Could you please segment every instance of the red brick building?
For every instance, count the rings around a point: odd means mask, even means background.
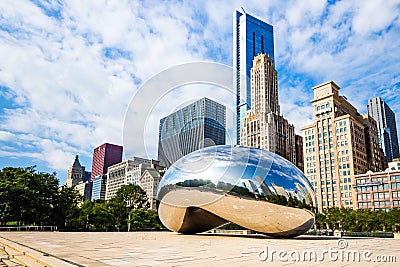
[[[123,147],[121,146],[108,143],[105,143],[95,148],[93,154],[92,168],[91,179],[92,180],[97,176],[107,173],[107,168],[110,166],[121,162],[122,160]]]

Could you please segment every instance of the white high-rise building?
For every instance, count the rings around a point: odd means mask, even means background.
[[[115,196],[119,188],[127,184],[135,184],[140,185],[140,178],[145,170],[149,169],[154,168],[159,165],[157,161],[137,157],[133,157],[120,163],[108,167],[107,176],[107,182],[105,198],[107,200],[109,200]]]

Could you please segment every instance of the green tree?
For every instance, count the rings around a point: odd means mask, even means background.
[[[342,213],[342,216],[344,216],[343,221],[342,219],[343,225],[343,230],[346,231],[357,231],[358,226],[356,222],[356,211],[352,209],[346,209],[345,212]]]
[[[325,229],[325,228],[334,230],[337,229],[350,232],[362,232],[385,231],[400,232],[400,210],[396,208],[389,211],[381,210],[377,210],[373,211],[369,209],[361,209],[355,210],[348,208],[341,208],[333,207],[325,210],[324,212],[316,214],[316,220],[315,225],[317,229]]]
[[[104,229],[108,230],[114,228],[116,220],[112,212],[111,211],[111,207],[108,205],[104,203],[99,202],[95,202],[89,215],[88,220],[89,224],[94,227],[95,230]]]
[[[0,172],[0,224],[4,225],[8,222],[13,221],[18,221],[18,224],[37,224],[35,225],[49,224],[53,221],[52,214],[52,209],[54,208],[58,193],[58,181],[55,174],[42,173],[38,173],[34,167],[21,168],[5,167]]]
[[[125,203],[125,205],[128,209],[129,211],[133,209],[148,209],[149,207],[148,199],[145,191],[139,186],[135,184],[127,184],[129,185],[124,185],[117,191],[116,195],[113,199],[113,201],[116,201],[120,203]]]
[[[357,222],[358,220],[360,227],[361,225],[361,231],[364,232],[369,232],[374,230],[376,221],[375,220],[373,216],[373,211],[372,211],[368,209],[359,209],[357,213]]]
[[[80,207],[80,209],[79,216],[77,220],[77,224],[79,225],[79,228],[87,229],[91,229],[91,224],[90,226],[89,218],[92,214],[95,203],[94,201],[87,201],[83,203],[82,203]]]
[[[400,232],[400,209],[396,208],[389,211],[388,215],[387,220],[389,223],[389,225],[388,230],[391,231],[396,232]]]
[[[129,212],[130,218],[131,229],[135,231],[141,230],[160,229],[162,226],[161,222],[159,219],[157,212],[153,210],[148,210],[140,208],[136,209],[134,209]]]
[[[55,204],[53,211],[53,224],[58,226],[60,228],[79,228],[83,226],[79,223],[79,218],[81,214],[81,210],[78,205],[83,201],[82,197],[77,190],[73,187],[65,187],[65,186],[60,189],[56,199]]]
[[[320,230],[325,229],[326,223],[326,217],[324,213],[319,213],[315,214],[315,228]]]
[[[124,185],[117,191],[116,196],[109,201],[108,204],[115,218],[115,222],[118,229],[127,230],[127,225],[128,213],[134,209],[142,209],[147,210],[149,207],[148,199],[144,190],[140,186],[133,184],[127,184],[129,185]]]

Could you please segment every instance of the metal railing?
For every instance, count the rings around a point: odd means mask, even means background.
[[[4,227],[0,227],[0,231],[58,231],[57,226],[6,226]]]

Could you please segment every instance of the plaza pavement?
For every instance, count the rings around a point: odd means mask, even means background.
[[[168,232],[29,232],[0,232],[0,246],[5,248],[9,254],[13,251],[18,255],[29,256],[31,260],[37,258],[36,266],[399,266],[400,256],[400,239],[364,238],[345,238],[339,245],[346,247],[341,250],[338,246],[338,237],[330,237],[301,236],[294,239],[274,239],[259,235],[226,235],[210,234],[184,235]],[[346,261],[346,257],[340,260],[340,253],[347,256],[347,252],[359,252],[361,257],[360,262],[354,262],[350,255],[350,261]],[[318,257],[317,261],[302,261],[301,256],[308,251],[315,251]],[[395,258],[396,262],[387,263],[377,262],[387,256],[392,256],[391,261]],[[265,261],[259,260],[265,257],[266,250],[270,257]],[[299,254],[300,261],[293,261]],[[361,256],[366,252],[365,261]],[[274,258],[271,262],[271,252]],[[330,259],[329,248],[332,254]],[[281,259],[277,258],[280,252]]]

